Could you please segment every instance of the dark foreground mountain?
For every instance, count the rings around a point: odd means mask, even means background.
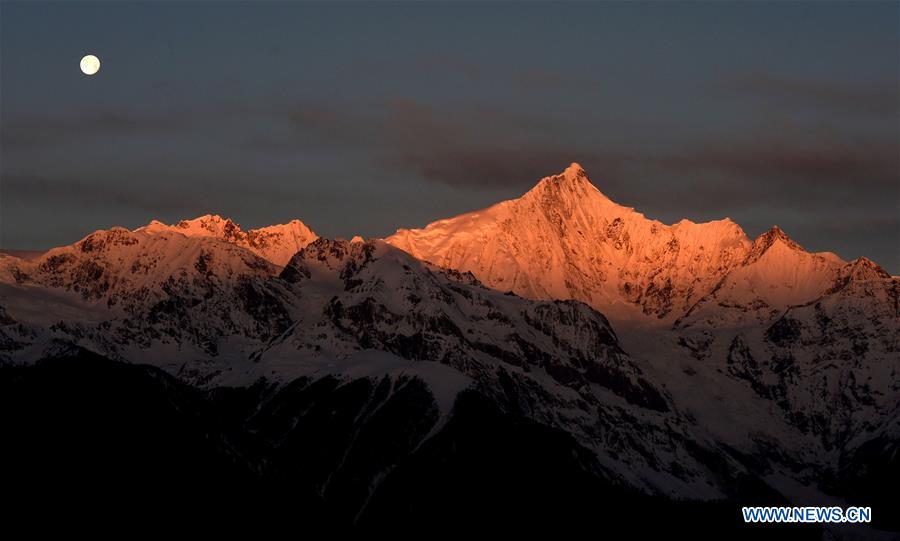
[[[540,531],[573,532],[584,527],[611,531],[625,523],[633,536],[670,536],[677,532],[698,532],[701,538],[753,538],[756,534],[739,522],[739,502],[785,504],[781,497],[763,485],[748,480],[739,495],[728,501],[677,502],[611,481],[594,455],[566,432],[499,409],[494,399],[473,388],[460,393],[450,419],[431,438],[424,438],[436,422],[434,399],[425,383],[417,379],[299,379],[284,387],[261,381],[251,387],[197,389],[154,367],[112,361],[83,350],[75,349],[29,366],[0,367],[0,412],[5,440],[1,455],[5,468],[5,509],[21,516],[51,510],[60,517],[103,512],[106,525],[122,519],[192,525],[210,531],[239,527],[265,531],[287,527],[299,531],[379,530],[406,535],[440,531]],[[815,539],[822,533],[814,526],[799,532],[783,527],[768,527],[765,535]],[[377,479],[379,488],[369,497],[369,486]]]

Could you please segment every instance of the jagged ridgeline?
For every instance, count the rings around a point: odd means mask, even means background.
[[[419,525],[460,520],[558,526],[627,520],[648,536],[715,517],[718,536],[741,531],[739,503],[819,505],[824,501],[873,506],[874,527],[860,530],[865,537],[900,528],[888,509],[895,509],[900,433],[900,282],[871,261],[807,252],[777,227],[751,241],[733,221],[663,224],[610,201],[575,163],[559,175],[545,178],[521,198],[381,239],[321,239],[301,221],[246,231],[230,220],[210,215],[169,226],[155,221],[133,231],[114,227],[27,260],[0,254],[0,376],[6,461],[18,489],[34,495],[39,485],[95,483],[143,502],[141,487],[168,488],[173,502],[219,509],[250,509],[282,522],[302,511],[307,520],[349,527]],[[647,522],[635,509],[651,509],[661,520]],[[835,533],[808,528],[811,539]]]

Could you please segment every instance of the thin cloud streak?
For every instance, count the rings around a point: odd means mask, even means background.
[[[897,115],[900,110],[900,89],[896,81],[869,83],[850,83],[782,77],[771,75],[753,75],[722,83],[721,87],[733,93],[758,97],[786,107],[810,106],[842,112],[877,115]]]
[[[159,113],[139,115],[106,110],[95,113],[70,113],[62,115],[40,115],[22,116],[4,119],[4,124],[0,137],[0,143],[6,151],[21,148],[40,148],[98,136],[119,136],[143,134],[159,134],[176,132],[186,128],[195,118],[187,113]]]

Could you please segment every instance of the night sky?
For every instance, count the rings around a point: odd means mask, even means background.
[[[473,3],[353,3],[111,2],[1,2],[0,17],[0,248],[35,249],[71,243],[93,230],[118,225],[134,228],[155,218],[168,222],[216,212],[250,228],[299,218],[324,237],[381,236],[521,195],[539,179],[577,161],[587,169],[596,186],[614,200],[670,224],[684,217],[699,221],[730,216],[753,237],[776,223],[808,250],[833,250],[846,259],[865,255],[900,274],[900,90],[897,2]],[[99,74],[89,78],[79,71],[79,59],[91,52],[103,62]]]

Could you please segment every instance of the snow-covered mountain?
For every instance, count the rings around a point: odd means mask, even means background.
[[[556,437],[566,470],[602,484],[675,500],[750,499],[804,504],[846,503],[867,489],[889,504],[900,428],[900,280],[865,258],[847,263],[831,253],[808,253],[776,226],[752,241],[731,220],[665,225],[612,202],[591,184],[584,170],[575,163],[559,175],[545,178],[521,198],[376,241],[320,239],[299,221],[245,232],[229,220],[210,215],[169,226],[156,221],[133,231],[117,228],[98,232],[29,261],[0,253],[0,367],[97,354],[117,361],[152,364],[203,393],[246,396],[233,405],[254,436],[265,435],[258,471],[283,462],[303,473],[295,482],[332,501],[355,520],[378,513],[378,501],[402,499],[395,486],[416,486],[404,468],[426,478],[459,457],[461,443],[492,437],[471,428],[496,415],[511,434],[527,424],[525,447],[537,448]],[[225,446],[231,461],[262,450],[231,442]],[[306,469],[285,458],[292,452],[311,461]],[[307,442],[320,438],[328,444],[312,453]],[[380,450],[353,450],[364,441]],[[390,434],[379,448],[375,434]]]
[[[653,494],[714,498],[732,494],[732,479],[746,468],[727,453],[719,459],[733,473],[710,484],[711,473],[706,454],[719,452],[698,427],[674,414],[664,390],[648,382],[637,365],[620,348],[615,334],[604,316],[577,301],[533,301],[484,287],[470,274],[436,267],[378,240],[349,242],[318,239],[296,254],[278,275],[270,264],[239,247],[210,237],[191,238],[176,233],[116,230],[96,233],[70,247],[54,250],[30,267],[17,268],[15,282],[0,285],[3,303],[0,340],[6,362],[21,363],[67,353],[75,346],[116,359],[154,364],[195,385],[245,387],[263,379],[286,383],[302,378],[416,378],[427,383],[444,421],[450,416],[457,393],[473,387],[507,413],[565,432],[594,454],[606,477]],[[677,471],[659,470],[654,464],[679,463]],[[683,447],[680,441],[694,441],[699,447]]]
[[[765,255],[723,279],[719,287],[701,301],[698,308],[670,329],[648,329],[637,324],[618,328],[624,349],[641,361],[651,381],[664,381],[674,403],[713,433],[719,441],[752,455],[765,456],[774,448],[791,456],[794,463],[786,468],[768,466],[773,484],[793,498],[808,496],[811,487],[829,493],[829,475],[837,475],[842,463],[861,453],[889,453],[900,434],[897,426],[900,398],[900,281],[864,257],[841,266],[811,254],[799,253],[785,242],[779,249],[792,249],[792,268],[779,265],[756,268]],[[787,304],[785,300],[799,291],[802,302]],[[820,471],[811,470],[812,464],[819,464]],[[768,283],[763,278],[778,277]]]
[[[756,239],[742,262],[723,277],[720,282],[685,313],[675,324],[680,327],[704,325],[716,328],[741,326],[751,324],[764,324],[783,313],[788,307],[809,302],[819,297],[832,287],[845,262],[832,253],[817,254],[806,252],[778,227],[774,227]]]
[[[773,324],[764,326],[763,336],[753,336],[760,328],[751,328],[734,338],[729,350],[729,371],[748,380],[755,391],[763,397],[776,401],[792,422],[802,430],[821,435],[823,443],[829,447],[855,446],[863,442],[865,433],[880,429],[898,411],[900,392],[900,282],[868,259],[860,258],[840,268],[827,290],[811,301],[788,307]]]
[[[221,239],[245,248],[276,265],[283,266],[298,251],[318,237],[315,233],[299,220],[293,220],[286,224],[273,225],[244,231],[230,219],[214,215],[206,215],[190,220],[183,220],[174,225],[167,225],[155,220],[137,230],[152,233],[172,231],[191,237],[209,237]]]
[[[611,201],[591,184],[583,168],[574,163],[561,174],[545,178],[519,199],[502,202],[489,208],[431,224],[421,230],[400,230],[386,241],[416,256],[446,267],[469,271],[492,288],[512,291],[530,298],[573,298],[584,301],[611,318],[613,324],[633,337],[631,352],[642,351],[649,366],[660,364],[651,357],[662,354],[671,358],[702,359],[706,362],[688,370],[717,382],[720,371],[758,390],[767,387],[764,398],[775,400],[794,392],[817,397],[813,373],[830,364],[841,368],[840,374],[817,375],[834,385],[849,378],[879,381],[860,391],[860,397],[899,399],[885,367],[898,368],[900,321],[894,297],[898,281],[865,259],[847,263],[832,253],[809,253],[776,226],[751,242],[731,220],[697,224],[684,220],[669,227]],[[805,348],[806,353],[775,352],[770,338],[791,328],[809,334],[818,328],[818,339],[793,346]],[[803,420],[804,414],[792,406],[786,412],[800,426],[807,426],[827,439],[824,426]],[[767,376],[765,385],[760,379],[767,364],[786,374]],[[846,341],[854,335],[855,349]],[[663,351],[651,345],[660,340]],[[852,357],[853,371],[845,365]],[[836,311],[836,321],[827,311]]]
[[[78,293],[86,299],[104,299],[115,305],[119,298],[134,298],[143,293],[156,293],[176,282],[191,282],[205,286],[211,283],[221,286],[247,276],[267,276],[277,273],[276,265],[235,244],[210,236],[191,238],[166,230],[150,231],[143,229],[132,231],[122,228],[96,231],[72,245],[50,250],[35,261],[17,260],[14,266],[17,271],[17,282],[35,281],[48,287],[61,287]]]
[[[73,245],[52,249],[36,260],[29,261],[8,257],[0,259],[1,273],[10,279],[0,282],[0,298],[11,316],[25,324],[35,336],[34,343],[19,354],[26,358],[38,356],[60,335],[66,340],[86,340],[92,343],[91,349],[121,359],[141,361],[135,351],[155,347],[182,349],[192,347],[198,354],[217,353],[220,339],[229,336],[265,338],[278,331],[284,316],[273,309],[256,293],[255,284],[259,279],[276,275],[280,268],[240,246],[212,237],[187,237],[179,232],[114,229],[94,232]],[[240,346],[232,346],[234,354],[243,354]]]
[[[385,240],[417,257],[439,265],[471,272],[488,286],[537,299],[579,299],[615,319],[649,318],[671,320],[681,315],[711,289],[723,276],[746,258],[751,244],[740,227],[729,219],[699,224],[684,220],[673,225],[666,225],[613,202],[598,190],[578,164],[572,164],[561,174],[545,178],[519,199],[505,201],[483,210],[435,222],[420,230],[401,229]]]
[[[533,298],[573,298],[586,302],[611,318],[624,348],[654,383],[666,387],[677,407],[713,434],[714,439],[762,462],[771,485],[796,502],[834,490],[828,480],[849,461],[860,467],[860,456],[889,456],[898,438],[897,422],[900,399],[900,311],[896,295],[900,282],[866,259],[847,263],[832,253],[808,253],[776,226],[752,241],[730,220],[698,224],[684,220],[669,227],[612,202],[590,183],[584,170],[574,163],[561,174],[544,179],[519,199],[502,202],[487,209],[435,222],[420,230],[400,230],[386,241],[432,263],[470,272],[491,287]]]
[[[737,380],[760,399],[776,406],[775,413],[803,434],[815,436],[816,441],[810,449],[826,450],[832,462],[865,439],[864,434],[887,427],[895,416],[900,399],[900,304],[898,300],[900,281],[864,257],[847,264],[831,253],[813,254],[805,251],[776,227],[757,238],[743,263],[724,276],[712,291],[703,297],[676,322],[671,332],[657,333],[674,352],[677,342],[694,361],[691,370],[713,380]],[[739,417],[746,404],[731,403],[727,406]],[[745,424],[761,424],[758,419]]]

